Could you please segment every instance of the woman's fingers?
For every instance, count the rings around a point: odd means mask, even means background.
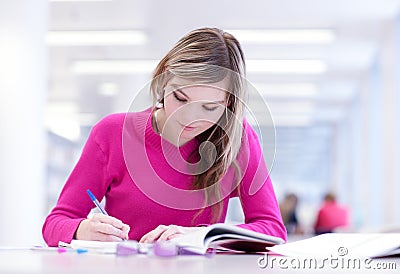
[[[158,241],[165,241],[169,239],[174,235],[180,234],[182,233],[181,228],[175,225],[170,225],[159,237],[157,240]]]
[[[109,235],[125,239],[127,235],[126,234],[124,231],[108,223],[97,222],[93,224],[94,226],[94,230],[102,234]]]
[[[121,229],[123,225],[122,221],[114,217],[113,217],[99,213],[95,213],[92,218],[95,222],[96,221],[103,223],[106,223],[111,225],[117,228]]]
[[[123,224],[122,231],[125,233],[126,237],[125,235],[124,239],[129,240],[129,235],[128,237],[130,229],[129,225]]]
[[[174,234],[168,237],[168,241],[169,240],[182,236],[182,234],[178,233],[180,234]]]
[[[129,226],[125,224],[120,220],[114,217],[113,217],[99,213],[95,213],[97,214],[94,214],[92,219],[95,221],[95,225],[99,226],[95,229],[104,234],[113,236],[118,237],[121,239],[128,239],[128,235],[130,228]]]
[[[141,243],[152,243],[156,241],[165,241],[174,238],[183,234],[184,232],[184,228],[180,226],[174,225],[164,226],[166,225],[160,225],[155,229],[144,235],[140,240]]]
[[[124,239],[128,239],[128,235],[130,228],[128,225],[122,223],[122,221],[110,216],[98,213],[96,213],[89,219],[83,220],[79,226],[76,233],[76,239],[88,240],[109,241],[121,241]]]
[[[93,234],[93,236],[92,240],[106,242],[119,242],[123,241],[121,237],[118,237],[113,235],[100,233],[101,232],[96,232],[98,233]]]
[[[159,238],[160,235],[167,229],[168,229],[168,226],[163,225],[159,225],[157,228],[149,232],[142,237],[139,242],[142,243],[152,243]]]

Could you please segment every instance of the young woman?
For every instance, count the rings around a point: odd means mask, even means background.
[[[286,239],[286,233],[257,135],[244,118],[244,101],[246,97],[245,80],[245,64],[242,50],[239,43],[232,35],[216,28],[202,28],[191,32],[182,38],[160,62],[155,70],[150,87],[154,101],[153,107],[142,111],[109,115],[94,126],[84,148],[80,159],[67,181],[54,208],[48,216],[43,226],[43,237],[49,246],[55,246],[60,241],[69,242],[73,239],[108,241],[135,240],[142,242],[151,242],[170,239],[200,229],[207,224],[224,222],[229,198],[239,196],[244,211],[245,223],[238,225],[244,228]],[[99,213],[87,218],[93,204],[86,192],[89,188],[99,200],[105,197],[105,209],[109,215]]]

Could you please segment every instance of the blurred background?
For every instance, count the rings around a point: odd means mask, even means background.
[[[312,235],[321,203],[326,192],[335,193],[337,203],[347,209],[348,221],[343,229],[347,231],[392,231],[400,228],[400,177],[399,173],[400,89],[400,0],[338,0],[334,1],[312,0],[214,1],[96,0],[0,0],[0,245],[42,243],[41,227],[45,217],[54,205],[65,181],[79,157],[83,145],[92,126],[107,114],[127,111],[134,97],[148,82],[158,60],[162,58],[178,39],[193,29],[201,27],[219,27],[235,35],[241,43],[247,60],[247,77],[262,96],[249,99],[262,104],[261,97],[268,103],[277,132],[260,123],[264,152],[271,170],[271,175],[280,205],[290,193],[296,196],[296,224],[301,229],[289,231],[300,235]],[[228,221],[240,223],[241,215],[238,201],[233,201]]]

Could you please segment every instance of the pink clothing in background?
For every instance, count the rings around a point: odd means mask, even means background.
[[[317,234],[322,233],[329,232],[333,232],[334,229],[339,228],[346,228],[349,224],[349,214],[348,209],[340,205],[335,202],[328,201],[323,203],[318,213],[317,218],[315,225],[315,230]]]

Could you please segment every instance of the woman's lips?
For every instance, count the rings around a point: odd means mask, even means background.
[[[196,127],[190,126],[185,126],[181,124],[182,127],[184,131],[192,131],[196,129]]]
[[[192,130],[196,129],[196,127],[186,126],[185,125],[183,129],[186,131],[194,131]]]

